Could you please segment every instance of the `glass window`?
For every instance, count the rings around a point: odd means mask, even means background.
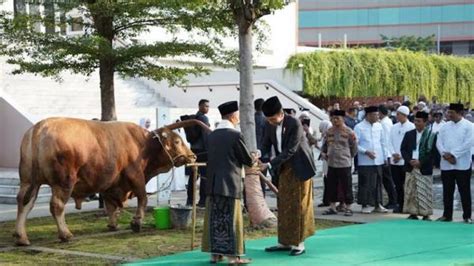
[[[474,54],[474,41],[469,41],[469,45],[468,52],[470,54]]]
[[[440,53],[448,55],[451,55],[453,52],[453,43],[451,42],[441,42],[440,47]]]
[[[72,18],[71,27],[71,31],[82,31],[83,29],[83,19],[80,17],[74,17],[76,18]]]

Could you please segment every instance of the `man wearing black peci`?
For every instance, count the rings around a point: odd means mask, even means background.
[[[279,179],[279,190],[277,203],[278,211],[278,245],[266,248],[265,251],[269,252],[280,251],[290,251],[290,255],[295,256],[305,253],[304,240],[314,234],[315,229],[314,225],[313,202],[313,185],[312,178],[315,174],[315,167],[312,154],[304,133],[303,126],[299,120],[291,116],[284,114],[281,103],[278,98],[275,96],[266,100],[263,105],[263,111],[270,125],[266,129],[265,135],[262,148],[262,154],[268,154],[273,146],[276,152],[276,157],[271,160],[270,163],[261,165],[261,170],[269,169],[272,176],[278,175]]]

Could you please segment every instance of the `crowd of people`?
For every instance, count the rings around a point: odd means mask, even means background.
[[[453,221],[453,197],[456,184],[461,197],[464,223],[472,223],[471,210],[471,186],[472,162],[474,158],[474,129],[473,112],[468,104],[452,103],[448,105],[427,102],[425,98],[421,98],[414,106],[408,101],[401,103],[389,100],[379,105],[365,106],[355,102],[345,111],[341,110],[338,103],[328,108],[330,120],[321,122],[319,127],[322,137],[321,157],[324,166],[325,190],[322,206],[329,206],[324,215],[331,215],[341,212],[345,215],[353,215],[350,206],[353,201],[353,194],[351,168],[358,175],[357,202],[362,206],[361,212],[365,214],[372,213],[387,213],[391,209],[395,213],[407,213],[409,219],[417,219],[430,220],[433,213],[433,169],[440,168],[443,187],[444,214],[437,221]],[[389,201],[384,204],[382,195],[383,188],[386,192]]]
[[[231,264],[248,264],[251,260],[243,258],[245,251],[242,213],[245,199],[243,189],[244,166],[271,175],[272,182],[278,189],[277,205],[278,215],[278,243],[265,249],[266,253],[287,251],[292,257],[305,254],[304,240],[315,233],[313,206],[313,178],[316,174],[315,160],[311,145],[320,149],[320,158],[323,162],[325,186],[322,206],[328,206],[323,215],[353,215],[352,205],[355,201],[352,178],[354,172],[358,174],[357,203],[361,205],[363,214],[392,212],[409,214],[408,218],[430,220],[433,213],[433,168],[440,168],[443,185],[444,212],[438,221],[453,221],[453,196],[456,184],[461,195],[464,223],[471,223],[471,197],[470,184],[474,146],[474,127],[471,110],[466,110],[464,105],[456,103],[445,106],[419,101],[413,108],[409,102],[399,103],[391,101],[375,106],[363,106],[357,102],[345,111],[336,103],[329,113],[330,120],[320,122],[319,127],[322,136],[319,141],[311,126],[309,114],[303,111],[297,119],[294,109],[284,109],[277,96],[266,99],[256,99],[255,104],[255,115],[257,151],[250,151],[239,129],[240,117],[236,100],[218,105],[222,120],[211,134],[201,132],[190,142],[191,148],[198,156],[198,161],[207,162],[207,167],[202,169],[198,206],[206,207],[202,243],[202,251],[211,253],[210,262],[217,263],[227,257]],[[210,125],[206,115],[209,109],[209,100],[200,100],[199,111],[192,117]],[[192,190],[188,191],[188,204],[192,203]],[[387,192],[388,202],[384,203],[383,188]],[[192,188],[191,179],[188,184],[188,189]]]

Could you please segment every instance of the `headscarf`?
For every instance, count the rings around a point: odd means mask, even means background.
[[[322,135],[322,137],[325,137],[326,134],[328,129],[332,127],[332,123],[331,122],[327,120],[322,120],[324,121],[321,121],[319,125],[319,129]]]

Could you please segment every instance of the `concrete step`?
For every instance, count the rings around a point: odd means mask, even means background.
[[[20,183],[18,169],[14,168],[0,168],[0,185],[14,186],[18,186]]]
[[[20,189],[20,186],[16,185],[0,185],[0,195],[17,195]],[[45,185],[41,186],[39,191],[39,195],[48,194],[46,195],[51,195],[51,189],[49,186]]]
[[[9,195],[0,194],[0,204],[17,204],[16,197],[16,195],[12,195],[8,194]],[[50,201],[51,195],[49,194],[39,194],[35,203],[46,203]]]

